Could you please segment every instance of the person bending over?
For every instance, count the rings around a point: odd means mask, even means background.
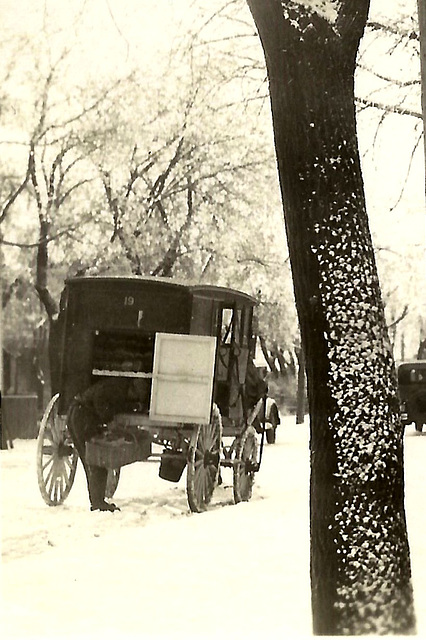
[[[72,402],[69,409],[67,422],[70,433],[83,465],[86,476],[91,510],[112,511],[119,510],[116,505],[105,500],[108,470],[103,467],[88,464],[86,460],[86,442],[92,438],[104,432],[104,425],[111,421],[116,414],[137,409],[141,410],[148,403],[149,391],[149,382],[143,379],[131,378],[111,378],[98,381],[83,392],[77,395]]]

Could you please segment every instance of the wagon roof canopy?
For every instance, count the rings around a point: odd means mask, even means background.
[[[141,276],[133,275],[131,276],[85,276],[68,278],[65,282],[66,285],[76,286],[85,284],[83,283],[96,285],[102,283],[115,283],[120,282],[129,284],[129,282],[164,288],[170,288],[183,289],[203,297],[218,299],[218,300],[231,301],[237,299],[242,302],[251,306],[257,305],[257,300],[252,296],[244,292],[231,288],[214,285],[204,284],[187,284],[170,278],[150,276]]]

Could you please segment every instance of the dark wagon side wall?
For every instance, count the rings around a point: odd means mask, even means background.
[[[217,337],[217,351],[213,397],[220,410],[222,417],[232,420],[240,420],[244,414],[243,401],[243,390],[249,358],[254,356],[254,343],[252,339],[253,308],[257,303],[253,297],[242,292],[212,285],[198,285],[192,287],[194,297],[193,302],[193,314],[191,328],[191,333],[203,332]],[[232,329],[225,337],[224,332],[227,319],[232,322]]]
[[[65,414],[73,397],[104,376],[152,373],[156,333],[207,335],[218,337],[218,356],[216,365],[214,398],[226,416],[241,412],[236,403],[244,380],[250,346],[252,313],[257,301],[247,294],[227,288],[210,285],[189,285],[168,279],[148,277],[93,276],[67,279],[58,329],[55,351],[61,354],[58,390],[60,394],[59,414]],[[224,313],[229,308],[235,319],[238,315],[238,338],[226,344],[222,340],[221,331]]]
[[[136,366],[138,370],[145,370],[151,353],[151,364],[154,345],[154,333],[161,332],[189,334],[191,321],[191,295],[187,287],[155,279],[135,278],[94,277],[69,279],[66,284],[68,291],[61,375],[61,400],[60,413],[65,413],[73,397],[93,383],[92,369],[117,368],[124,371],[130,371]],[[130,361],[132,352],[134,360]]]

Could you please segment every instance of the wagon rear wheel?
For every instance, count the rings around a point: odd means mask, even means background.
[[[187,496],[190,509],[194,512],[201,512],[206,509],[211,500],[214,489],[218,482],[222,436],[222,420],[218,408],[214,404],[210,423],[205,425],[197,425],[191,437],[188,453],[187,476]]]
[[[66,419],[58,414],[58,408],[59,394],[55,394],[50,401],[42,418],[37,443],[37,476],[39,489],[44,500],[49,506],[55,506],[61,504],[69,494],[75,477],[78,459],[78,454],[73,444],[66,425]]]
[[[256,437],[256,432],[253,426],[249,426],[237,440],[236,447],[236,452],[233,470],[233,482],[234,502],[249,501],[252,495],[252,490],[254,482],[254,475],[257,469],[258,445]]]

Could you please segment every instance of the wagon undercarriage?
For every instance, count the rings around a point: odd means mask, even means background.
[[[135,413],[118,415],[102,436],[92,439],[87,448],[87,462],[108,468],[107,498],[112,498],[118,485],[121,467],[136,461],[159,461],[159,477],[172,482],[179,482],[186,467],[186,490],[189,508],[194,512],[203,512],[211,502],[214,490],[218,486],[221,467],[232,469],[234,502],[248,501],[251,497],[255,474],[260,468],[259,448],[258,437],[253,426],[248,425],[235,437],[224,437],[222,417],[217,406],[213,405],[212,418],[209,424],[157,428],[146,424],[146,417]],[[37,442],[37,466],[38,484],[42,497],[49,506],[61,505],[68,496],[74,482],[78,460],[78,454],[66,426],[66,419],[58,414],[58,393],[51,401],[43,417]]]

